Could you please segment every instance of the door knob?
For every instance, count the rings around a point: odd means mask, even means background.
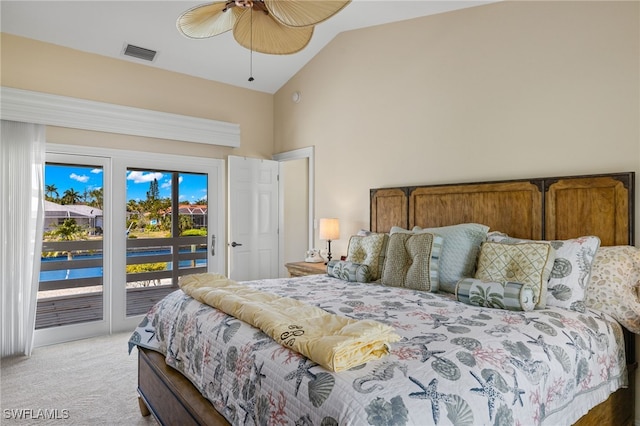
[[[242,244],[240,243],[236,243],[235,241],[231,243],[231,246],[234,247],[238,246],[242,246]]]

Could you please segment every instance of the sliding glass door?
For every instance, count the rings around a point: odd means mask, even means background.
[[[104,266],[109,263],[108,240],[105,236],[105,225],[109,220],[108,209],[105,209],[105,183],[105,174],[108,170],[108,162],[105,158],[85,156],[48,155],[45,167],[45,218],[35,327],[38,333],[55,328],[60,328],[55,332],[44,334],[48,336],[61,333],[64,338],[79,334],[99,334],[108,331],[108,300],[109,288],[105,283],[109,282],[110,270]]]
[[[127,224],[126,277],[127,317],[146,313],[150,307],[167,294],[177,289],[179,276],[206,272],[208,268],[208,177],[206,173],[185,173],[177,171],[131,169],[127,169],[127,202],[126,206]]]
[[[150,307],[167,294],[177,289],[180,276],[210,271],[224,273],[226,260],[222,249],[224,228],[223,186],[224,164],[222,160],[123,151],[83,147],[55,147],[48,153],[45,177],[46,219],[41,266],[40,288],[36,318],[36,346],[113,332],[133,329]],[[82,152],[70,155],[70,150]]]

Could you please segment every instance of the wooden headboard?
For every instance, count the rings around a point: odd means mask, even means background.
[[[586,235],[598,235],[603,246],[618,245],[634,245],[634,172],[512,180],[506,181],[414,186],[370,189],[370,229],[375,232],[388,232],[393,225],[409,229],[415,226],[434,227],[473,222],[488,225],[493,230],[500,231],[514,237],[539,240],[568,239]]]
[[[452,225],[462,223],[480,223],[490,226],[490,230],[503,232],[513,237],[538,240],[560,240],[592,235],[600,237],[602,246],[625,245],[634,245],[634,172],[592,175],[526,179],[502,181],[370,189],[370,227],[373,232],[387,232],[395,225],[409,230],[415,226],[424,228]],[[635,365],[635,353],[634,336],[625,328],[627,363]]]

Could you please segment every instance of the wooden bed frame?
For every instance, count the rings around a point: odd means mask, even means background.
[[[409,229],[414,226],[433,227],[469,222],[482,223],[515,237],[533,239],[567,239],[587,235],[599,235],[602,246],[619,245],[634,245],[634,172],[612,174],[526,179],[506,181],[370,189],[370,210],[371,230],[375,232],[388,232],[393,225]],[[140,409],[143,415],[153,414],[160,424],[173,425],[228,425],[228,423],[185,377],[165,363],[164,356],[154,351],[139,348],[138,388]],[[579,426],[631,426],[634,420],[634,377],[637,366],[633,334],[625,332],[629,378],[629,387],[617,391],[605,401],[592,409],[575,424]]]

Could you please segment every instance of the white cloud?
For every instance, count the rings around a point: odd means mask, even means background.
[[[138,183],[147,183],[151,182],[155,179],[160,180],[163,176],[163,174],[159,172],[146,173],[139,171],[130,171],[127,177],[127,180],[130,180],[137,184]]]
[[[99,174],[103,172],[104,171],[100,168],[94,168],[96,169],[92,169],[91,172],[93,174]]]
[[[170,189],[172,185],[172,181],[171,179],[167,179],[164,183],[161,184],[160,188],[165,189]],[[179,184],[182,183],[183,179],[182,175],[178,177],[178,182]]]
[[[86,183],[89,179],[89,176],[83,175],[78,175],[74,173],[71,173],[69,177],[72,179],[82,183]]]

